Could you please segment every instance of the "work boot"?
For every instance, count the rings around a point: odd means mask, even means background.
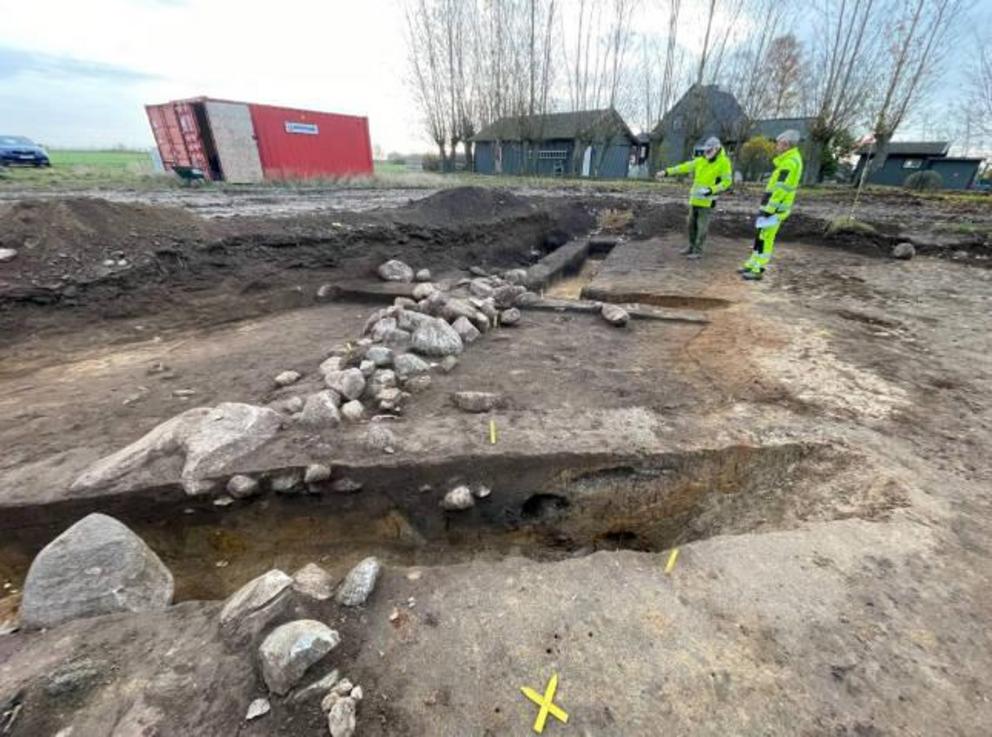
[[[688,256],[694,252],[693,246],[690,245],[685,248],[679,251],[680,256],[681,255]]]
[[[703,255],[701,251],[692,251],[687,254],[687,259],[693,260],[697,260],[702,259]]]
[[[763,279],[763,271],[754,271],[748,270],[742,275],[744,280],[751,281],[759,281]]]

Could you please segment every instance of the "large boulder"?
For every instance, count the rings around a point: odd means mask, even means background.
[[[409,378],[430,371],[430,366],[424,360],[419,357],[412,354],[403,354],[396,357],[394,363],[395,373],[400,380],[406,380]]]
[[[436,319],[418,327],[413,334],[411,344],[413,350],[423,355],[440,357],[460,354],[464,347],[460,336],[445,320]]]
[[[251,640],[271,624],[274,620],[287,614],[292,606],[291,587],[295,581],[281,570],[273,569],[247,583],[228,598],[221,611],[219,619],[221,635],[228,644],[233,645],[243,644]]]
[[[374,589],[381,570],[381,565],[375,557],[367,557],[350,570],[337,592],[336,601],[340,604],[351,607],[363,605]]]
[[[76,523],[43,548],[31,564],[24,587],[20,611],[21,625],[26,628],[50,627],[75,619],[119,612],[143,612],[164,610],[172,601],[174,586],[172,574],[145,542],[117,519],[94,512]]]
[[[256,451],[277,433],[282,423],[282,416],[273,409],[238,403],[222,403],[214,407],[193,408],[159,425],[136,442],[98,461],[85,470],[72,484],[72,491],[87,491],[108,486],[162,456],[181,455],[185,458],[179,480],[190,495],[202,493],[211,487],[210,478],[221,474],[234,462]]]
[[[262,643],[259,649],[259,656],[263,678],[270,692],[280,695],[285,695],[299,682],[309,668],[320,660],[339,644],[340,638],[338,632],[319,621],[303,619],[291,622],[282,625],[271,632]]]
[[[464,344],[469,344],[478,339],[481,333],[469,319],[463,316],[456,319],[452,325],[453,329],[457,332]]]
[[[404,282],[413,282],[415,274],[413,269],[402,261],[392,259],[380,265],[377,270],[379,277],[385,281]]]
[[[453,403],[459,408],[467,412],[478,413],[489,411],[502,405],[504,401],[502,395],[495,393],[475,391],[461,391],[453,393],[452,398]]]

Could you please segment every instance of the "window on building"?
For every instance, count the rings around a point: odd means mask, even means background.
[[[919,169],[922,167],[923,161],[922,159],[906,159],[903,163],[902,168],[907,169]]]

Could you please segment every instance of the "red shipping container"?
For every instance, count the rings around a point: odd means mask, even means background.
[[[265,179],[289,179],[352,175],[370,175],[374,171],[367,118],[251,104],[250,109]]]
[[[192,166],[201,169],[209,179],[243,183],[269,179],[299,179],[373,174],[373,166],[367,118],[221,100],[201,97],[145,106],[156,142],[165,167]]]

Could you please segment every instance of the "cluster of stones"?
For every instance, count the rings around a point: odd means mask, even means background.
[[[312,562],[291,577],[278,569],[271,570],[245,585],[226,601],[219,618],[221,633],[229,647],[242,647],[262,639],[257,649],[260,671],[270,697],[282,697],[295,704],[319,698],[321,708],[327,717],[329,731],[332,737],[351,737],[356,730],[358,706],[364,695],[361,687],[340,676],[339,670],[335,667],[303,686],[304,681],[341,642],[339,633],[319,620],[306,618],[292,619],[300,598],[323,602],[333,597],[341,607],[362,606],[373,592],[381,570],[376,558],[367,558],[352,569],[339,587],[325,570]],[[269,698],[258,698],[250,703],[245,719],[250,721],[267,714],[271,707]]]
[[[370,556],[354,567],[339,585],[327,571],[312,562],[291,576],[274,568],[243,586],[226,601],[219,615],[219,633],[226,647],[231,649],[256,648],[259,669],[270,697],[255,698],[248,706],[246,720],[259,719],[271,710],[270,698],[279,696],[295,703],[320,698],[332,737],[351,737],[355,730],[358,705],[363,699],[362,689],[332,669],[303,686],[341,641],[339,633],[317,619],[305,615],[318,604],[332,599],[343,608],[362,607],[374,591],[381,571],[379,560]],[[47,545],[35,558],[26,577],[19,623],[26,629],[47,628],[77,619],[114,613],[163,611],[171,605],[175,586],[171,572],[139,536],[114,518],[96,512],[79,521]]]

